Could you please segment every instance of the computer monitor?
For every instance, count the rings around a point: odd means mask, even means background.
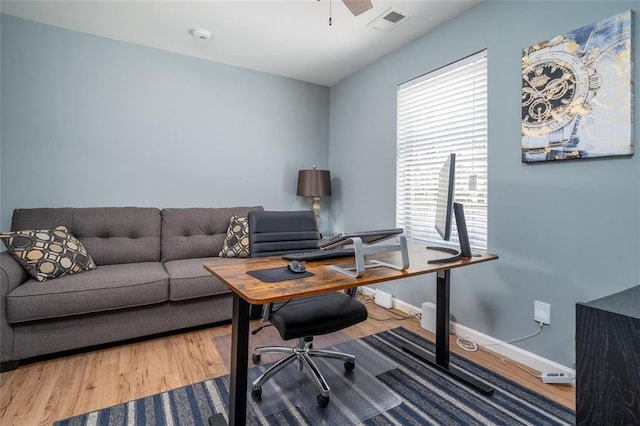
[[[464,213],[463,204],[454,202],[455,188],[455,167],[456,153],[451,153],[444,162],[439,174],[437,194],[435,228],[441,237],[446,241],[450,240],[453,217],[455,217],[459,240],[460,250],[447,247],[428,246],[427,249],[435,250],[453,254],[454,256],[441,259],[431,260],[428,263],[443,263],[452,262],[464,258],[470,258],[472,257]]]
[[[447,158],[440,170],[439,175],[437,191],[436,208],[435,228],[444,241],[449,241],[451,233],[455,185],[455,163],[456,153],[451,153]]]

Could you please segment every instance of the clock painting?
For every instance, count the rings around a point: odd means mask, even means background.
[[[632,12],[628,11],[540,43],[523,50],[522,63],[522,162],[529,163],[574,159],[629,155],[633,155],[632,125],[633,108],[632,101]]]

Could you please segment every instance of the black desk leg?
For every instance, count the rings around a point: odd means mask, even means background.
[[[450,315],[450,270],[446,270],[437,274],[436,314],[436,346],[435,363],[440,366],[449,366]]]
[[[235,294],[234,293],[233,298],[232,337],[230,375],[229,414],[229,425],[246,425],[247,392],[248,353],[249,345],[249,312],[250,304]],[[213,414],[209,419],[209,424],[214,426],[227,424],[222,413]]]
[[[421,360],[431,365],[446,374],[458,380],[485,395],[491,395],[493,392],[493,388],[478,380],[456,367],[449,364],[449,358],[450,352],[449,347],[450,325],[450,269],[437,273],[436,337],[435,352],[435,356],[428,352],[420,348],[405,346],[402,347],[403,351],[408,353]]]

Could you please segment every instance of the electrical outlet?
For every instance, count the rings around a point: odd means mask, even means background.
[[[542,324],[549,325],[550,323],[550,312],[551,306],[550,304],[538,301],[534,301],[534,321]]]

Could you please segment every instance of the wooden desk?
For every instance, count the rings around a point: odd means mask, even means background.
[[[233,294],[232,337],[232,348],[230,372],[229,424],[242,425],[246,423],[247,386],[249,324],[249,304],[265,304],[390,281],[408,277],[432,273],[437,273],[437,298],[436,357],[424,351],[407,351],[484,393],[491,393],[492,389],[468,376],[458,369],[449,365],[449,320],[450,270],[497,259],[496,255],[485,255],[444,264],[429,264],[427,259],[437,259],[447,256],[440,252],[426,250],[425,245],[409,243],[410,268],[400,271],[384,267],[369,269],[360,278],[352,278],[325,268],[328,263],[346,267],[353,263],[353,259],[337,259],[319,262],[307,262],[307,271],[312,272],[314,276],[300,279],[271,283],[265,283],[247,274],[248,271],[287,266],[288,261],[276,257],[241,259],[218,259],[204,263],[204,268],[227,285]],[[400,253],[386,253],[370,257],[395,264],[400,263]],[[210,424],[227,424],[220,413],[210,419]]]

